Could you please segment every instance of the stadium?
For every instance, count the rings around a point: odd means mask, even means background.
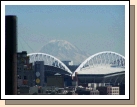
[[[55,73],[59,73],[61,75],[67,75],[72,76],[72,81],[75,81],[79,84],[77,85],[88,86],[88,83],[105,83],[110,84],[114,86],[116,85],[125,84],[125,57],[117,53],[109,51],[103,51],[105,52],[100,52],[93,55],[88,58],[82,63],[79,65],[75,71],[71,71],[64,63],[53,56],[47,54],[39,53],[29,54],[31,63],[32,62],[39,61],[44,61],[44,68],[43,75],[45,75],[45,77],[49,75],[51,76],[57,74]],[[69,80],[70,82],[70,79]],[[45,81],[46,83],[46,80]]]
[[[77,86],[89,87],[89,84],[93,83],[94,84],[95,82],[96,86],[94,87],[104,87],[108,85],[115,86],[119,86],[121,95],[124,95],[125,93],[125,57],[117,53],[109,51],[103,51],[105,52],[100,52],[93,55],[88,58],[77,67],[75,71],[70,70],[68,66],[66,65],[61,61],[53,56],[43,53],[38,53],[28,54],[28,55],[30,58],[30,62],[34,64],[35,72],[39,72],[40,71],[41,76],[37,78],[37,74],[35,79],[39,78],[40,80],[40,82],[36,85],[45,86],[44,84],[47,84],[47,86],[54,86],[62,88],[69,87],[79,87]],[[38,66],[39,64],[39,68]]]
[[[117,53],[109,51],[103,51],[105,52],[100,52],[91,56],[84,61],[75,71],[72,76],[78,83],[78,85],[87,86],[88,86],[88,83],[104,83],[109,84],[113,86],[115,86],[125,84],[125,60],[124,56],[121,55]]]

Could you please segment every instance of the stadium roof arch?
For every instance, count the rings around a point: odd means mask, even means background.
[[[68,72],[69,74],[73,74],[72,73],[70,70],[65,64],[55,57],[51,55],[44,53],[31,53],[26,55],[30,57],[30,63],[34,63],[36,61],[44,61],[44,64],[47,65],[53,66],[64,70]]]
[[[82,63],[80,65],[75,71],[72,76],[75,76],[75,73],[78,72],[78,74],[106,74],[118,72],[125,71],[125,57],[115,52],[109,51],[102,51],[104,52],[100,52],[93,55],[88,58]]]

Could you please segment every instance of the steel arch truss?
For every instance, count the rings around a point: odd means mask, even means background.
[[[100,52],[91,56],[88,58],[82,63],[81,64],[75,71],[73,74],[74,76],[76,71],[77,72],[83,69],[83,68],[94,67],[102,65],[105,66],[118,67],[119,68],[120,67],[125,68],[125,57],[117,53],[109,51],[103,51],[105,52]]]
[[[33,65],[35,61],[44,61],[44,65],[48,65],[56,67],[66,71],[71,74],[72,74],[72,73],[67,66],[58,59],[51,55],[43,53],[33,53],[26,55],[29,56],[30,60],[29,59],[30,63],[33,63]]]

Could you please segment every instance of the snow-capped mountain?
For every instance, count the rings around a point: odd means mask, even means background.
[[[71,60],[75,63],[73,64],[78,64],[82,63],[85,59],[89,57],[90,55],[82,51],[67,41],[63,40],[53,40],[49,42],[44,46],[43,45],[42,49],[39,51],[43,53],[49,54],[56,57],[57,58],[62,61],[69,60]]]

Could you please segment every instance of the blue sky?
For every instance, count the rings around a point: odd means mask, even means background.
[[[80,49],[92,55],[98,52],[105,51],[113,51],[118,53],[122,55],[125,55],[125,6],[119,5],[103,5],[99,5],[71,6],[62,6],[64,5],[56,6],[50,6],[42,5],[38,6],[26,5],[27,6],[19,5],[7,5],[5,8],[5,14],[8,15],[17,15],[18,19],[18,51],[27,50],[28,52],[29,53],[34,52],[38,52],[45,44],[51,40],[56,39],[60,40],[65,40],[71,43],[76,46]],[[33,51],[28,47],[28,45],[33,49]],[[24,40],[29,44],[27,45],[24,41]]]

